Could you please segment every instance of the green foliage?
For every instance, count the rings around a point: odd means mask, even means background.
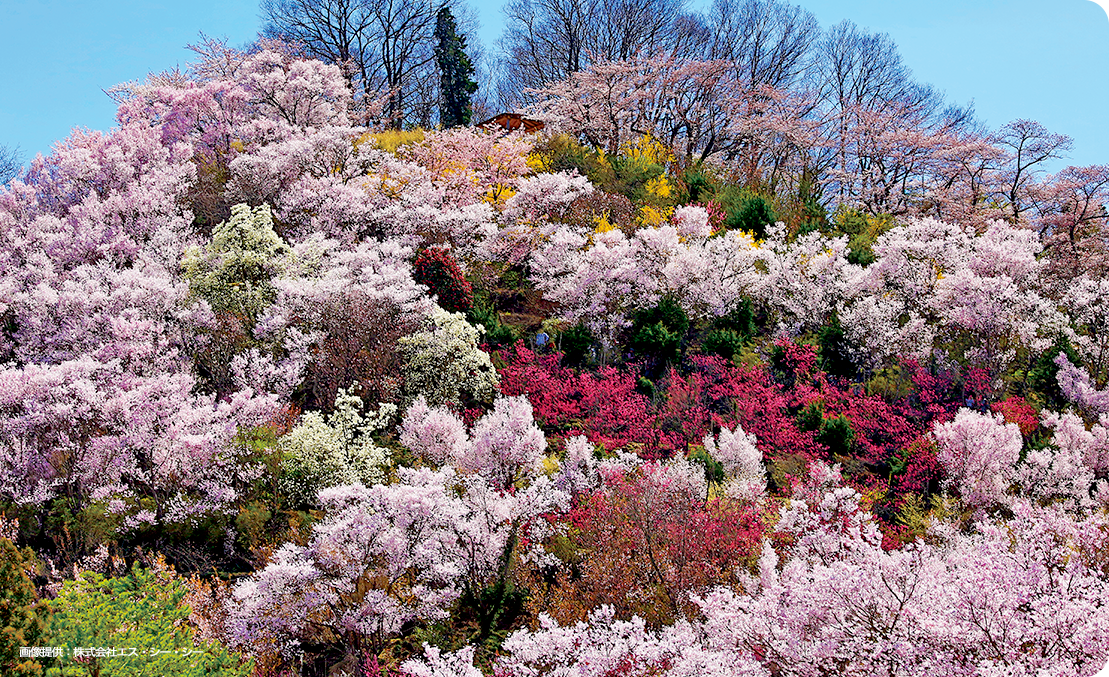
[[[788,492],[791,488],[792,484],[791,480],[803,477],[807,468],[807,461],[805,457],[799,454],[784,454],[771,460],[768,469],[768,489],[773,492]]]
[[[27,558],[7,538],[0,538],[0,672],[4,675],[41,675],[42,665],[34,658],[19,658],[20,647],[43,646],[42,640],[49,615],[49,608],[45,602],[39,600],[31,581],[26,572],[27,562],[30,558],[30,551]]]
[[[752,304],[750,300],[745,298],[729,314],[719,318],[713,323],[712,328],[703,336],[702,345],[703,352],[716,354],[729,359],[744,352],[744,348],[748,341],[756,335],[757,327]]]
[[[490,670],[504,640],[511,632],[522,627],[521,621],[525,617],[528,592],[509,581],[502,580],[478,590],[464,589],[454,606],[450,618],[444,621],[417,628],[412,634],[399,641],[394,651],[403,655],[420,654],[424,643],[432,644],[444,652],[455,651],[470,645],[475,647],[475,665]]]
[[[629,348],[641,356],[657,359],[660,364],[673,360],[682,348],[686,334],[689,328],[689,319],[681,307],[673,297],[665,296],[653,307],[636,312],[630,332]]]
[[[609,158],[613,173],[613,178],[607,185],[601,186],[604,190],[623,195],[634,202],[654,201],[647,189],[648,182],[665,175],[665,167],[642,156],[630,157],[614,156]]]
[[[252,320],[274,301],[276,293],[270,281],[279,273],[282,263],[281,258],[289,249],[275,231],[270,208],[264,204],[252,210],[249,205],[239,204],[232,207],[232,218],[216,226],[211,243],[203,249],[193,247],[186,252],[181,264],[192,292],[208,301],[215,313],[227,313]]]
[[[1040,402],[1044,407],[1058,411],[1063,409],[1068,403],[1058,384],[1057,375],[1059,368],[1054,361],[1060,352],[1064,353],[1070,362],[1077,365],[1083,364],[1080,357],[1065,335],[1060,334],[1052,345],[1037,358],[1033,366],[1028,372],[1027,383],[1031,398]]]
[[[444,128],[469,125],[472,115],[471,95],[477,91],[478,85],[473,79],[475,68],[465,52],[466,44],[465,37],[458,34],[455,19],[451,11],[447,6],[442,6],[438,11],[434,37],[437,43],[434,52],[436,63],[440,72],[440,89],[441,93],[440,114],[440,122]]]
[[[269,532],[267,526],[273,514],[267,505],[259,501],[253,501],[240,507],[235,523],[238,545],[248,552],[265,542]]]
[[[843,414],[834,418],[825,418],[816,437],[816,441],[825,446],[832,457],[849,455],[853,448],[855,436],[849,419]]]
[[[545,158],[544,164],[550,172],[558,172],[575,170],[588,178],[595,186],[604,190],[615,181],[615,172],[597,151],[586,147],[570,136],[562,134],[553,136],[541,147],[536,147],[536,152]]]
[[[686,169],[681,178],[686,190],[685,203],[700,203],[711,199],[716,192],[716,186],[703,167],[699,163]]]
[[[596,342],[596,338],[590,329],[583,324],[579,324],[561,333],[559,340],[559,345],[563,355],[562,360],[566,365],[575,366],[584,364],[591,348]]]
[[[742,352],[748,337],[743,334],[731,329],[714,329],[706,333],[702,341],[702,348],[705,353],[712,353],[728,359]]]
[[[544,165],[551,172],[575,170],[588,178],[595,187],[604,192],[623,196],[634,202],[659,202],[656,195],[651,195],[646,184],[665,175],[666,167],[652,157],[650,153],[634,153],[630,155],[607,155],[597,150],[586,147],[566,135],[559,135],[551,138],[544,146],[535,150],[544,157]]]
[[[820,430],[824,420],[823,411],[823,402],[818,400],[810,403],[797,414],[797,424],[799,429],[804,431],[813,432]]]
[[[714,323],[714,327],[721,329],[729,329],[748,337],[754,337],[758,329],[753,305],[750,299],[744,297],[737,306],[728,314],[717,319]]]
[[[853,448],[855,436],[849,419],[844,415],[833,417],[825,417],[823,401],[817,400],[810,403],[796,415],[797,427],[802,431],[816,432],[815,440],[825,446],[833,458],[837,456],[847,456]]]
[[[483,342],[487,344],[493,350],[511,345],[520,339],[520,333],[514,326],[500,322],[499,314],[489,305],[475,303],[468,313],[468,321],[475,326],[480,325],[484,328]]]
[[[894,364],[876,371],[867,384],[867,391],[869,395],[881,397],[888,402],[894,402],[904,399],[912,393],[914,385],[908,372],[899,364]]]
[[[510,631],[516,629],[518,620],[524,615],[528,592],[515,587],[511,582],[504,580],[499,581],[476,592],[465,590],[459,601],[459,616],[463,626],[472,628],[470,642],[479,647],[482,655],[478,658],[491,661]]]
[[[76,498],[63,495],[52,500],[45,516],[45,533],[49,535],[57,552],[65,563],[73,563],[94,551],[98,545],[107,541],[116,534],[121,520],[119,516],[108,513],[103,502],[94,502],[82,503]]]
[[[710,486],[714,485],[719,487],[723,483],[725,475],[723,465],[716,460],[702,447],[699,446],[692,449],[688,456],[690,460],[703,466],[706,480]]]
[[[901,495],[902,502],[896,516],[897,522],[905,527],[910,535],[915,539],[927,538],[928,534],[934,531],[934,524],[939,523],[949,523],[957,520],[960,514],[959,499],[953,496],[948,496],[944,494],[932,494],[929,499],[929,505],[925,505],[925,498],[919,494],[911,493],[905,493]]]
[[[847,378],[854,378],[858,372],[849,355],[848,344],[837,314],[833,311],[832,316],[828,324],[822,326],[818,332],[817,341],[819,348],[820,365],[822,370],[831,375]]]
[[[895,223],[891,215],[885,214],[876,216],[867,214],[857,209],[840,208],[834,216],[833,223],[824,231],[831,236],[848,235],[848,261],[857,265],[866,266],[874,262],[875,256],[872,246],[879,236],[894,227]]]
[[[106,578],[97,573],[85,572],[78,580],[66,582],[58,596],[52,603],[54,615],[46,645],[67,647],[66,658],[46,672],[50,677],[93,677],[97,675],[110,675],[114,677],[161,677],[167,675],[178,677],[246,677],[252,673],[252,666],[217,643],[197,643],[188,621],[190,610],[184,603],[187,590],[183,582],[167,567],[159,561],[154,568],[145,569],[135,565],[126,577]],[[137,648],[140,655],[91,658],[80,664],[71,659],[73,647]]]
[[[722,192],[720,198],[727,215],[725,219],[725,227],[730,230],[739,230],[751,233],[757,238],[765,237],[767,227],[775,223],[776,217],[769,198],[752,192],[734,187],[729,187]]]
[[[828,222],[828,214],[821,201],[823,194],[823,189],[819,182],[815,181],[810,171],[806,170],[802,173],[799,183],[797,199],[801,206],[799,229],[821,230],[825,228]]]

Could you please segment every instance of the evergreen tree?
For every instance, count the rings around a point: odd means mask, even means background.
[[[446,128],[468,125],[472,116],[471,96],[477,89],[477,84],[472,78],[475,71],[474,66],[465,52],[465,38],[457,33],[456,21],[448,7],[444,6],[439,10],[434,35],[437,42],[435,57],[441,76],[441,84],[440,123]]]
[[[20,657],[20,647],[32,647],[41,645],[48,613],[47,605],[38,599],[34,588],[26,573],[24,560],[20,552],[8,539],[0,538],[0,673],[7,675],[41,675],[42,667],[35,659]]]

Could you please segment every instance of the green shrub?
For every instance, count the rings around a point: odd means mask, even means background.
[[[1050,348],[1043,352],[1036,360],[1028,374],[1027,383],[1031,395],[1046,407],[1057,411],[1066,406],[1068,402],[1061,391],[1057,379],[1059,368],[1054,361],[1061,351],[1073,365],[1081,365],[1082,361],[1066,336],[1060,334]]]
[[[31,581],[26,572],[26,559],[10,540],[0,537],[0,672],[4,675],[42,675],[42,664],[33,658],[20,657],[20,648],[45,645],[42,640],[49,615],[49,609],[45,602],[39,600]]]
[[[716,192],[716,188],[712,181],[701,166],[696,165],[685,170],[681,178],[685,186],[686,194],[685,203],[697,203],[704,202],[711,198]]]
[[[854,378],[858,371],[850,358],[848,341],[845,336],[837,314],[833,312],[830,322],[819,329],[817,337],[821,369],[831,375],[847,378]]]
[[[725,226],[730,230],[739,230],[751,233],[757,238],[765,237],[767,227],[775,223],[776,217],[769,198],[749,191],[732,187],[728,187],[721,196],[721,203],[726,211]]]
[[[128,575],[117,578],[106,578],[97,573],[85,572],[78,580],[65,582],[59,595],[52,603],[54,615],[45,645],[66,647],[66,656],[46,672],[49,677],[94,677],[98,675],[117,677],[248,677],[252,672],[252,666],[217,643],[195,642],[193,629],[188,625],[190,610],[184,603],[187,589],[182,580],[159,560],[154,568],[144,569],[136,564]],[[75,647],[97,647],[138,650],[136,656],[93,657],[82,663],[73,662],[72,655]]]
[[[742,353],[747,342],[756,335],[757,331],[753,306],[749,299],[742,299],[735,309],[714,321],[711,329],[706,332],[702,340],[702,352],[716,354],[729,359],[738,354]]]
[[[797,424],[799,429],[804,431],[813,432],[819,431],[824,421],[823,412],[823,403],[820,400],[811,402],[797,414]]]
[[[896,402],[909,396],[913,391],[914,385],[910,376],[900,364],[894,364],[876,371],[867,384],[867,391],[869,395],[876,395],[889,402]]]
[[[471,309],[468,315],[469,322],[475,326],[481,325],[485,331],[481,342],[488,344],[491,350],[512,345],[520,339],[520,334],[515,327],[501,322],[498,313],[493,309],[486,305],[475,304]]]
[[[677,357],[689,328],[689,320],[684,311],[673,297],[665,296],[653,307],[639,311],[634,318],[630,333],[629,348],[639,355],[657,360],[660,364],[670,361]]]
[[[558,342],[563,355],[562,362],[570,366],[576,366],[584,364],[589,353],[590,348],[595,345],[596,339],[591,330],[583,324],[579,324],[561,333]]]
[[[816,437],[816,441],[828,448],[829,454],[833,457],[849,455],[853,448],[855,436],[849,419],[843,415],[832,418],[827,418],[823,420],[821,428]]]
[[[702,342],[702,347],[704,352],[718,355],[730,360],[734,355],[741,353],[747,340],[746,336],[736,331],[728,329],[716,329],[707,332]]]

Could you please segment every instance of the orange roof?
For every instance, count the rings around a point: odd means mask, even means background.
[[[545,123],[541,121],[524,118],[520,113],[501,113],[491,118],[476,125],[478,127],[489,127],[496,125],[501,127],[506,130],[511,131],[517,130],[521,128],[527,133],[532,133],[537,132],[545,127]]]

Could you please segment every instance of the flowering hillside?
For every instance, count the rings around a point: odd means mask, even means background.
[[[355,96],[348,73],[273,39],[244,52],[207,42],[192,68],[115,88],[118,125],[109,133],[77,130],[0,190],[0,581],[0,663],[5,674],[506,677],[570,676],[1091,675],[1109,660],[1109,165],[1046,172],[1029,157],[1053,155],[1066,141],[1025,120],[985,134],[918,100],[878,107],[857,99],[818,114],[801,87],[745,81],[727,59],[676,58],[673,53],[597,60],[537,91],[528,113],[547,122],[537,135],[467,126],[402,133],[376,125],[399,97]],[[77,647],[136,648],[145,653],[76,655]],[[20,651],[33,646],[66,648],[64,655]]]

